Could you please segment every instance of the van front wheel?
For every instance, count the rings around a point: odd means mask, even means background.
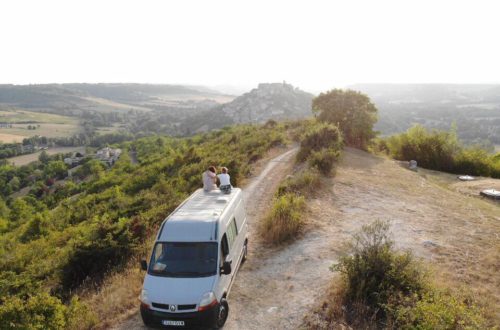
[[[227,319],[229,311],[229,309],[227,301],[224,299],[222,299],[220,303],[219,308],[216,324],[216,329],[219,329],[223,327]]]

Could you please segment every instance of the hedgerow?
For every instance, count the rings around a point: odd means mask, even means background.
[[[416,160],[419,166],[425,168],[459,174],[466,174],[480,176],[490,176],[496,178],[500,178],[500,154],[492,155],[479,147],[464,147],[458,140],[456,133],[453,129],[449,131],[440,131],[434,130],[430,131],[419,125],[417,125],[398,135],[394,135],[384,139],[380,139],[375,142],[375,148],[379,151],[385,152],[397,160]]]

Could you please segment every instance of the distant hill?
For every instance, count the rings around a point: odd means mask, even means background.
[[[28,109],[32,111],[37,111],[79,115],[79,112],[89,110],[103,112],[136,110],[141,111],[160,110],[164,107],[182,105],[186,100],[197,101],[203,101],[210,100],[217,104],[227,102],[233,99],[233,96],[229,96],[202,86],[161,85],[147,84],[112,84],[108,83],[98,84],[85,84],[56,84],[34,85],[0,85],[0,109],[13,108]]]
[[[232,101],[201,112],[186,119],[181,125],[176,128],[184,134],[191,134],[210,130],[234,124],[243,123],[263,123],[271,119],[276,120],[298,119],[312,116],[311,106],[314,95],[303,91],[289,84],[283,83],[260,83],[258,87],[236,98]]]
[[[307,117],[312,115],[311,106],[313,95],[285,83],[260,83],[257,88],[236,98],[231,102],[223,105],[221,109],[225,114],[231,118],[234,123],[261,123],[271,119],[295,119]]]
[[[494,144],[500,144],[500,85],[488,84],[359,84],[348,87],[366,93],[376,105],[379,110],[379,121],[375,126],[382,134],[387,135],[404,131],[415,123],[419,123],[429,128],[448,129],[453,122],[457,123],[459,137],[469,143],[489,141]]]

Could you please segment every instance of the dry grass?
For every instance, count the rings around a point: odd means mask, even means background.
[[[449,286],[453,290],[462,291],[466,288],[485,310],[485,315],[492,324],[500,324],[500,261],[498,257],[500,250],[500,204],[459,192],[454,184],[461,185],[454,176],[437,172],[420,170],[416,173],[403,168],[393,161],[349,148],[344,154],[344,158],[338,169],[332,197],[321,202],[317,209],[324,213],[330,208],[337,232],[332,240],[333,250],[338,252],[341,248],[341,242],[349,238],[348,233],[354,232],[363,224],[379,219],[391,222],[397,248],[411,250],[416,256],[421,257],[434,267],[433,276]],[[319,211],[313,213],[313,217],[320,217]]]
[[[373,323],[367,322],[370,318],[365,307],[361,305],[352,306],[349,312],[344,304],[343,298],[345,295],[346,289],[344,284],[339,276],[335,276],[325,294],[323,300],[319,302],[312,312],[307,314],[304,318],[303,324],[301,328],[313,330],[330,330],[361,329],[368,330],[377,328]],[[348,314],[352,314],[360,317],[350,320]]]
[[[295,238],[304,224],[303,215],[306,206],[304,197],[289,193],[279,197],[275,198],[271,211],[262,221],[259,229],[261,237],[268,243],[273,244],[278,244]]]
[[[22,142],[25,137],[26,139],[26,136],[19,135],[7,133],[0,133],[0,142],[5,143],[18,143]],[[8,129],[1,128],[2,131],[7,131]]]
[[[90,306],[93,312],[99,321],[98,325],[95,329],[106,329],[119,322],[125,319],[137,311],[139,304],[138,298],[142,287],[142,282],[144,278],[144,272],[140,270],[139,260],[135,258],[128,263],[125,271],[114,273],[107,277],[105,281],[98,290],[89,289],[85,289],[80,294],[82,301]]]

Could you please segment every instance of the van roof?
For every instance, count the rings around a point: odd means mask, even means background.
[[[187,242],[206,241],[217,240],[218,221],[226,208],[241,194],[241,189],[237,188],[233,188],[230,194],[224,194],[217,190],[207,192],[202,189],[197,190],[166,218],[161,227],[157,240],[162,241]]]

